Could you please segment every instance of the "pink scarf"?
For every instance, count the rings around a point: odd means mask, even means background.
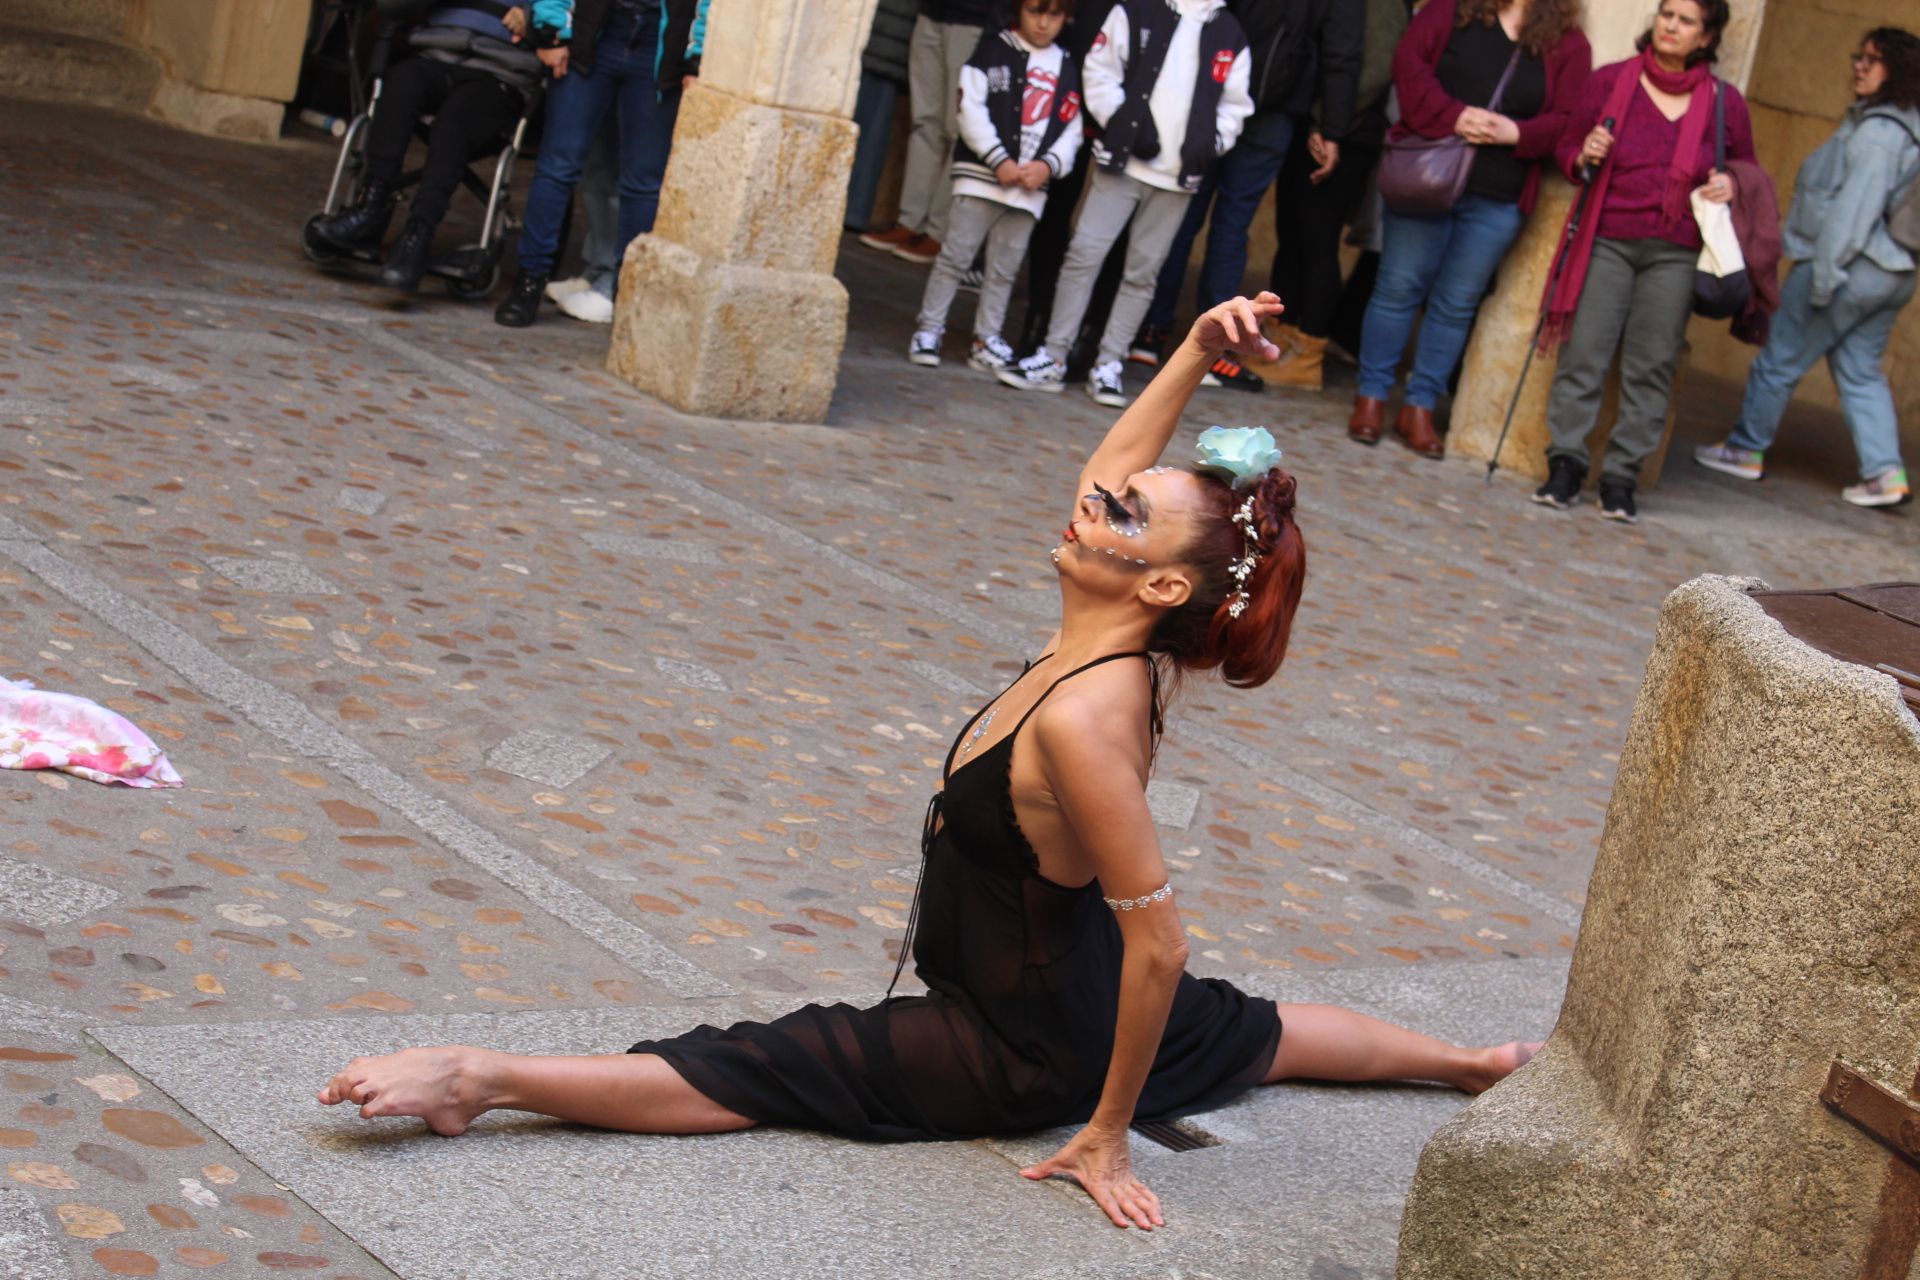
[[[1661,68],[1650,47],[1623,64],[1600,117],[1614,119],[1616,140],[1642,76],[1664,93],[1691,95],[1670,163],[1663,211],[1669,222],[1688,215],[1690,193],[1696,182],[1701,146],[1712,117],[1713,79],[1709,64],[1702,62],[1676,73]],[[1585,213],[1557,282],[1550,279],[1542,304],[1548,314],[1539,339],[1542,352],[1553,349],[1567,337],[1583,289],[1612,172],[1612,153],[1592,180]],[[1564,226],[1561,235],[1564,242],[1569,230]]]

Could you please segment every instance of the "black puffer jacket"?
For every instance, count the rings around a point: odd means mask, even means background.
[[[1337,141],[1353,126],[1365,28],[1365,6],[1362,0],[1229,0],[1229,8],[1247,33],[1251,58],[1251,93],[1259,112],[1281,111],[1305,116],[1318,98],[1323,134]]]
[[[913,28],[920,11],[918,0],[879,0],[862,61],[863,72],[904,85],[908,82],[909,49]]]
[[[1005,13],[1001,13],[1001,7],[992,0],[920,0],[919,11],[931,21],[981,26],[997,20],[1011,21],[1012,0],[1008,0]]]

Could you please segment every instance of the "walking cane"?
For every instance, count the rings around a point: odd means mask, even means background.
[[[1543,303],[1496,445],[1489,460],[1485,482],[1490,483],[1497,468],[1500,455],[1509,432],[1548,313],[1547,306]],[[1562,243],[1552,270],[1546,297],[1550,300],[1555,293],[1572,244],[1578,232],[1592,188],[1592,181],[1596,166],[1589,164],[1583,170],[1583,183],[1564,233]],[[1601,121],[1601,127],[1612,133],[1616,121],[1610,116]]]

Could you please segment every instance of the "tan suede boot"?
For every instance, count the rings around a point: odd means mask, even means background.
[[[1274,361],[1267,361],[1256,358],[1242,358],[1243,366],[1261,377],[1263,381],[1267,380],[1267,373],[1284,367],[1294,347],[1302,336],[1296,326],[1269,318],[1262,323],[1263,334],[1279,348],[1279,354]]]
[[[1293,336],[1292,346],[1271,371],[1262,373],[1263,380],[1273,385],[1319,392],[1323,387],[1323,361],[1328,339],[1312,337],[1296,330]]]

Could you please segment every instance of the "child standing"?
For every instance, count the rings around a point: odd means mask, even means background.
[[[1082,321],[1096,277],[1111,245],[1131,222],[1124,274],[1087,383],[1089,395],[1104,406],[1125,407],[1121,362],[1150,305],[1158,274],[1207,166],[1231,149],[1254,105],[1248,89],[1250,62],[1244,30],[1220,0],[1122,0],[1113,7],[1086,60],[1087,108],[1105,132],[1094,143],[1094,169],[1062,271],[1044,348],[997,375],[1016,389],[1057,392],[1064,386],[1066,356]]]
[[[1081,135],[1079,75],[1072,58],[1055,43],[1075,0],[1023,0],[1015,26],[986,34],[962,70],[947,235],[931,271],[907,357],[914,365],[937,366],[947,314],[963,277],[984,242],[987,256],[974,322],[975,335],[968,364],[991,373],[1010,367],[1015,355],[1001,335],[1011,290],[1052,179],[1072,170]]]

